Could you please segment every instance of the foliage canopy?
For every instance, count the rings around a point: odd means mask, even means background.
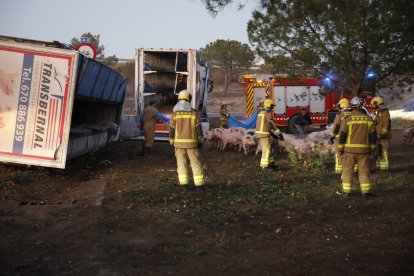
[[[215,41],[208,44],[203,48],[200,49],[201,59],[208,62],[210,66],[215,67],[222,68],[224,75],[224,83],[225,85],[224,90],[226,94],[226,92],[230,84],[231,80],[239,75],[241,71],[247,70],[253,65],[255,58],[254,52],[250,48],[247,44],[232,40],[227,40],[219,39]]]
[[[378,82],[392,73],[413,70],[414,40],[414,19],[411,14],[414,9],[414,1],[406,0],[260,0],[260,9],[253,12],[253,17],[248,24],[248,32],[249,40],[259,54],[274,71],[301,71],[327,77],[338,87],[354,94],[359,93],[366,78],[370,72],[375,72]],[[202,0],[211,13],[218,12],[227,5],[236,1],[228,0]]]

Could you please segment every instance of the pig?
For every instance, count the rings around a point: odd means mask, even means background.
[[[5,128],[8,122],[9,115],[11,111],[11,108],[9,106],[0,104],[0,129]]]
[[[19,74],[17,73],[8,73],[1,69],[0,70],[0,93],[2,93],[8,96],[12,96],[16,94],[18,89],[18,78]]]
[[[244,129],[242,128],[232,128],[228,129],[220,128],[215,128],[217,129],[212,129],[209,133],[207,140],[210,146],[213,147],[213,146],[219,148],[217,149],[225,150],[227,146],[228,145],[232,145],[236,147],[240,152],[242,148],[242,141],[244,134]]]
[[[219,129],[213,129],[211,130],[210,130],[207,136],[207,142],[209,146],[209,148],[221,148],[221,139],[219,137],[218,133]]]
[[[310,143],[316,143],[320,142],[329,138],[331,131],[332,130],[322,130],[324,131],[319,131],[313,132],[308,135],[307,135],[305,139]]]
[[[411,145],[411,143],[414,137],[414,129],[413,127],[411,128],[405,129],[403,133],[403,145],[407,145],[405,144]]]
[[[247,154],[254,149],[258,148],[257,147],[257,139],[254,132],[252,132],[246,131],[243,136],[242,139],[242,146],[245,154]]]
[[[304,166],[307,166],[307,164],[311,156],[312,150],[312,143],[309,142],[305,139],[301,139],[296,137],[296,136],[289,134],[283,134],[284,138],[284,141],[280,141],[280,144],[285,147],[287,151],[293,151],[297,156],[299,160],[303,160],[304,162]]]
[[[222,150],[224,150],[228,144],[235,146],[235,148],[239,151],[241,151],[242,147],[242,141],[244,134],[244,130],[245,129],[241,128],[232,127],[228,129],[224,129],[222,139],[223,144],[222,146]]]

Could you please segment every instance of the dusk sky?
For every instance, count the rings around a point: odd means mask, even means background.
[[[247,6],[239,12],[236,5],[228,6],[214,18],[207,11],[200,0],[90,0],[74,0],[70,1],[56,0],[0,0],[0,35],[12,36],[45,41],[51,41],[55,40],[68,44],[73,37],[80,38],[81,34],[88,32],[96,35],[100,34],[101,42],[105,47],[105,56],[115,55],[119,58],[132,58],[134,54],[134,49],[143,47],[188,48],[198,49],[218,39],[228,39],[248,43],[247,32],[247,22],[252,18],[252,12],[257,5],[257,1],[251,0],[247,2]]]

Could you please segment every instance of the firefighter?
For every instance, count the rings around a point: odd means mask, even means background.
[[[378,143],[382,150],[382,154],[379,155],[376,161],[376,168],[382,170],[388,170],[389,168],[388,150],[389,148],[391,136],[391,121],[390,116],[389,109],[384,106],[383,98],[379,96],[374,96],[371,101],[371,105],[375,108],[375,112],[374,123],[378,137]]]
[[[190,103],[190,93],[186,90],[182,90],[178,95],[178,103],[174,106],[172,118],[170,121],[170,131],[169,133],[170,143],[174,148],[177,161],[177,169],[179,185],[188,187],[190,181],[189,174],[189,166],[191,166],[193,175],[194,185],[197,187],[204,188],[204,184],[203,166],[200,160],[200,150],[203,140],[202,128],[199,115],[197,111],[191,108]]]
[[[262,154],[260,164],[261,169],[271,168],[275,168],[274,160],[273,156],[271,152],[270,141],[270,136],[283,140],[283,135],[281,131],[276,127],[272,119],[272,115],[274,104],[271,99],[266,99],[263,104],[263,109],[258,114],[256,121],[256,135],[258,139],[258,143],[262,150]]]
[[[344,98],[340,99],[337,105],[338,110],[339,110],[335,117],[332,131],[330,135],[330,141],[333,145],[335,142],[335,173],[340,174],[342,173],[342,162],[340,157],[338,153],[338,140],[341,123],[346,117],[350,115],[351,111],[349,101],[347,98]]]
[[[258,106],[255,108],[260,112],[262,109],[263,111],[264,100],[261,98],[260,98]]]
[[[141,150],[141,155],[149,156],[151,153],[151,149],[154,143],[155,127],[157,120],[162,120],[169,123],[169,118],[164,115],[158,111],[156,107],[157,101],[154,99],[150,99],[149,104],[143,111],[141,118],[141,127],[144,132],[144,143]]]
[[[362,111],[362,106],[357,96],[351,99],[350,104],[352,111],[349,116],[344,119],[341,124],[338,146],[338,152],[341,157],[343,167],[342,180],[342,186],[343,192],[347,197],[351,192],[352,181],[355,164],[358,164],[359,171],[358,173],[361,191],[364,196],[368,196],[372,195],[369,171],[369,156],[370,152],[375,150],[377,136],[372,119]]]
[[[219,119],[221,123],[221,128],[228,128],[228,118],[229,116],[227,110],[227,103],[226,101],[222,101],[220,107],[220,119]]]

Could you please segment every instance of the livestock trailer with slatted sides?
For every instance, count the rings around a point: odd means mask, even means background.
[[[0,162],[60,168],[65,168],[67,160],[100,148],[117,139],[119,131],[122,109],[128,80],[122,75],[100,63],[57,41],[51,42],[38,41],[12,37],[0,36]]]
[[[143,139],[142,130],[140,123],[140,118],[144,109],[148,105],[151,100],[155,100],[159,111],[167,117],[171,117],[174,105],[178,102],[178,93],[183,90],[187,90],[191,95],[191,107],[198,111],[201,115],[201,119],[204,133],[208,133],[209,126],[206,109],[208,93],[211,89],[209,78],[209,70],[207,64],[201,61],[199,52],[194,49],[166,48],[137,48],[135,56],[135,114],[131,116],[124,116],[122,121],[121,134],[122,138]],[[156,122],[155,136],[155,140],[160,141],[169,141],[169,123],[160,120]]]

